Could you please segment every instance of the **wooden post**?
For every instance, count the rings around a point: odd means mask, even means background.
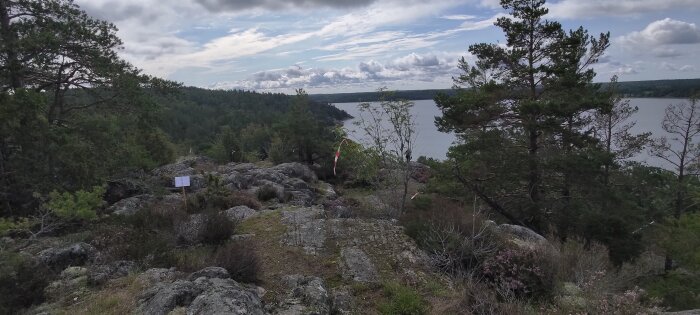
[[[187,202],[187,197],[185,188],[183,185],[182,190],[184,198],[184,201],[186,212],[189,212]]]

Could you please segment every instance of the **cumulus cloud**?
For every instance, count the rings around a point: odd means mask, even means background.
[[[457,73],[457,56],[443,53],[441,57],[436,54],[421,54],[412,53],[405,56],[384,63],[374,60],[358,63],[356,67],[347,67],[339,69],[309,68],[305,69],[298,65],[287,69],[280,69],[258,72],[246,80],[231,82],[223,82],[215,84],[212,88],[228,88],[258,90],[269,90],[293,88],[317,88],[322,87],[359,85],[406,80],[431,82],[440,79],[448,78]]]
[[[686,9],[700,8],[700,1],[694,0],[666,0],[662,1],[656,0],[588,0],[584,1],[580,0],[562,0],[562,1],[550,3],[546,6],[550,9],[552,16],[564,18],[583,18],[595,16],[620,16],[631,15],[675,9]]]
[[[694,24],[668,18],[652,22],[644,30],[628,34],[619,38],[619,41],[625,45],[630,46],[656,46],[675,44],[693,44],[700,43],[700,29]]]

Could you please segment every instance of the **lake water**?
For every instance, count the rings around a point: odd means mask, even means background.
[[[457,140],[454,134],[440,133],[434,123],[436,116],[442,116],[440,111],[432,100],[414,101],[415,105],[412,109],[412,114],[415,118],[417,126],[417,136],[413,157],[425,156],[440,159],[445,159],[448,148]],[[632,129],[633,133],[651,132],[654,138],[666,136],[661,127],[661,122],[663,118],[665,106],[687,101],[683,99],[631,98],[630,104],[640,109],[633,118],[638,124]],[[362,143],[365,138],[360,128],[352,124],[360,117],[358,103],[336,103],[336,107],[344,110],[356,118],[344,122],[344,127],[349,130],[351,139]],[[646,151],[633,159],[643,161],[653,166],[668,167],[665,163],[649,156]]]

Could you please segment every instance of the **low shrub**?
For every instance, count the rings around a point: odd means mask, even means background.
[[[231,207],[240,206],[246,206],[252,209],[259,210],[262,206],[261,204],[255,197],[245,193],[239,192],[233,192],[230,196],[230,203]]]
[[[415,291],[409,288],[396,283],[386,283],[384,286],[384,295],[388,298],[388,302],[379,305],[378,309],[381,314],[386,315],[419,315],[428,313],[428,305],[424,299]]]
[[[80,190],[74,193],[65,192],[61,193],[54,191],[50,193],[49,200],[44,206],[52,211],[59,217],[65,219],[79,219],[86,220],[95,218],[97,209],[101,207],[104,203],[102,197],[107,189],[103,186],[96,186],[90,191]]]
[[[273,186],[269,184],[266,184],[258,189],[257,194],[258,201],[259,200],[265,202],[278,197],[277,193],[277,189]]]
[[[694,274],[689,274],[679,271],[672,271],[665,275],[655,278],[647,283],[645,287],[650,296],[658,298],[662,300],[663,305],[669,307],[673,310],[700,309],[700,275]]]
[[[220,245],[226,242],[234,233],[236,227],[236,223],[232,221],[226,216],[218,212],[211,212],[206,214],[203,230],[201,235],[203,244]]]
[[[247,283],[255,283],[259,281],[261,271],[260,266],[260,260],[258,255],[256,246],[252,242],[246,241],[236,241],[224,245],[218,248],[215,254],[215,261],[216,265],[226,269],[234,280]]]
[[[543,298],[550,296],[553,292],[555,288],[555,274],[554,265],[550,255],[543,249],[523,249],[519,248],[513,249],[507,248],[501,250],[494,255],[485,260],[482,267],[482,273],[486,279],[490,282],[501,295],[513,295],[514,297]]]
[[[417,196],[412,200],[412,204],[416,209],[424,211],[427,210],[431,209],[432,205],[432,198],[425,196],[419,196],[421,195]]]
[[[44,289],[55,276],[47,267],[30,257],[25,255],[11,252],[0,252],[0,314],[10,314],[19,313],[21,309],[26,308],[44,301]]]

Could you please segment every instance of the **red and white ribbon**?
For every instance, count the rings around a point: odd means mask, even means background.
[[[334,177],[336,174],[336,169],[337,163],[339,159],[342,145],[347,141],[347,138],[344,138],[339,145],[337,150],[335,154],[334,160],[334,164],[333,169]]]

